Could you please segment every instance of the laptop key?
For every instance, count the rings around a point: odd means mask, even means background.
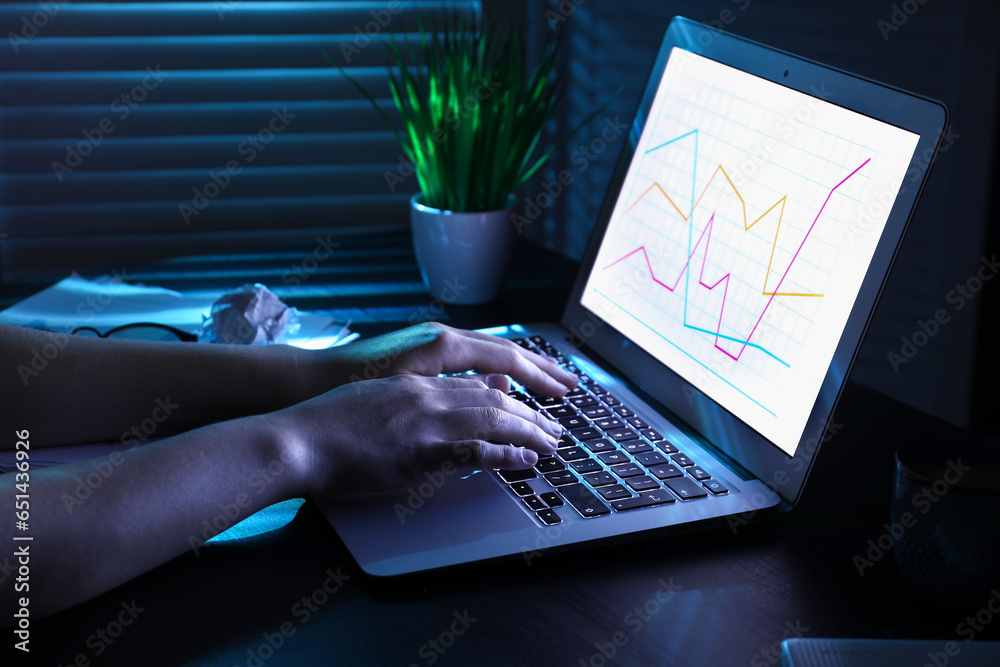
[[[602,418],[596,419],[594,423],[599,428],[606,431],[620,429],[625,426],[623,422],[616,418],[606,417]]]
[[[663,440],[664,438],[659,432],[654,429],[650,428],[640,430],[640,432],[644,437],[653,442],[658,442]]]
[[[539,497],[535,495],[531,495],[522,497],[522,501],[533,511],[538,511],[544,509],[547,507],[543,501]]]
[[[608,465],[613,465],[630,462],[627,456],[623,453],[619,451],[611,451],[599,454],[598,457],[602,462]]]
[[[655,443],[658,448],[666,454],[673,454],[679,451],[673,444],[666,440],[663,440]]]
[[[607,389],[598,383],[594,383],[590,388],[592,392],[596,395],[600,396],[608,394]]]
[[[693,466],[694,462],[683,453],[676,453],[671,456],[671,459],[678,465],[682,467],[686,467]]]
[[[536,478],[536,472],[530,469],[524,470],[499,470],[498,474],[505,483],[512,483]]]
[[[616,484],[611,486],[604,486],[597,489],[598,493],[606,500],[610,501],[629,497],[633,494],[619,484]]]
[[[611,438],[617,442],[621,442],[638,439],[638,436],[633,430],[626,428],[611,430],[608,434]]]
[[[622,478],[637,476],[645,474],[643,470],[638,466],[632,463],[627,463],[611,466],[611,470],[617,475]]]
[[[532,350],[533,346],[526,339],[522,338],[515,338],[511,341],[519,346],[527,350]]]
[[[533,400],[542,408],[548,409],[549,408],[553,408],[557,406],[562,406],[564,403],[564,399],[544,396],[540,396]]]
[[[578,428],[588,427],[588,422],[581,416],[575,415],[573,416],[563,417],[558,420],[564,428],[571,431]]]
[[[633,427],[637,429],[645,429],[649,428],[648,423],[636,416],[627,419],[628,423]]]
[[[559,439],[557,443],[557,449],[577,446],[578,443],[565,432]]]
[[[605,406],[591,406],[580,409],[584,416],[592,420],[607,417],[611,415],[611,413]]]
[[[577,416],[576,410],[573,407],[564,405],[557,405],[546,409],[546,414],[553,419],[558,419]]]
[[[564,463],[555,457],[553,457],[540,460],[536,463],[535,468],[538,472],[543,474],[561,471],[566,469]]]
[[[606,439],[601,439],[586,441],[583,445],[595,453],[600,453],[610,451],[616,451],[617,447]]]
[[[673,465],[662,465],[651,467],[648,472],[657,478],[663,480],[683,476],[683,473],[680,469]]]
[[[515,482],[510,485],[510,489],[515,492],[518,496],[522,496],[533,495],[534,492],[530,486],[526,482],[522,481],[520,482]]]
[[[590,486],[595,487],[610,485],[616,483],[615,478],[609,473],[603,470],[599,472],[583,475],[583,478]]]
[[[570,390],[569,390],[565,396],[568,398],[579,396],[583,396],[588,395],[586,389],[579,385]]]
[[[626,418],[635,416],[634,413],[630,409],[623,405],[619,405],[614,408],[614,410],[620,417]]]
[[[717,495],[727,493],[728,489],[722,483],[715,479],[703,482],[703,486],[713,493]]]
[[[575,471],[581,474],[585,474],[599,471],[602,469],[600,463],[589,457],[585,459],[574,461],[569,465]]]
[[[681,498],[685,500],[707,496],[707,491],[699,484],[686,477],[680,477],[664,481],[664,484]]]
[[[643,492],[637,497],[620,500],[616,500],[611,503],[612,507],[617,511],[622,511],[670,503],[675,501],[674,497],[662,489]]]
[[[556,507],[563,506],[564,502],[561,496],[555,492],[547,492],[545,493],[539,494],[539,498],[550,507]]]
[[[603,402],[610,407],[613,407],[621,405],[621,401],[616,397],[611,394],[606,394],[600,397]]]
[[[692,466],[687,469],[687,473],[692,476],[695,480],[702,481],[712,478],[709,473],[699,466]]]
[[[644,466],[648,467],[656,465],[668,463],[668,461],[665,456],[655,451],[650,451],[648,452],[641,453],[634,455],[637,461]]]
[[[570,431],[570,433],[573,437],[582,442],[601,438],[603,434],[597,429],[589,426],[582,428],[577,428]]]
[[[536,512],[536,516],[546,525],[552,525],[561,523],[561,519],[556,512],[547,508]]]
[[[565,486],[560,489],[567,502],[571,505],[584,517],[590,517],[611,514],[610,509],[589,489],[584,485],[579,483]]]
[[[627,478],[625,481],[630,487],[636,491],[645,491],[653,489],[659,489],[660,485],[657,481],[646,475]]]
[[[647,452],[652,452],[653,448],[649,444],[642,440],[633,440],[631,441],[627,441],[622,444],[622,448],[632,454],[637,454]]]
[[[555,487],[576,483],[578,481],[575,475],[566,470],[545,474],[544,477],[549,484]]]
[[[589,454],[581,447],[577,446],[578,447],[571,447],[557,450],[558,456],[567,462],[589,458]]]
[[[598,404],[597,400],[591,396],[586,394],[575,396],[568,401],[578,408],[584,408],[594,406]]]

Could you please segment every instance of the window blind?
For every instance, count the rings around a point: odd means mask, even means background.
[[[310,236],[318,228],[380,228],[406,225],[408,197],[418,189],[415,178],[386,178],[386,172],[398,174],[400,150],[388,128],[366,100],[322,57],[323,49],[365,87],[395,121],[386,76],[388,32],[416,31],[419,16],[425,23],[453,10],[481,20],[478,1],[394,2],[217,2],[19,3],[0,4],[0,22],[7,37],[0,47],[0,236],[0,266],[6,278],[136,262],[167,256],[259,246]]]

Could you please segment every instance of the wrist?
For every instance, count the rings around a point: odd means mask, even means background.
[[[263,469],[278,483],[276,490],[281,499],[296,497],[308,497],[312,495],[312,472],[315,468],[312,445],[296,427],[293,420],[287,419],[285,410],[259,415],[248,418],[253,421],[253,431],[258,436],[254,439],[260,443],[260,452]]]

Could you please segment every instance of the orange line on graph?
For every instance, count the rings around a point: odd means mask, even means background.
[[[772,296],[820,297],[824,294],[788,292],[767,292],[767,281],[769,277],[784,211],[787,195],[780,198],[752,222],[747,222],[746,204],[742,196],[721,163],[713,173],[692,207],[692,214],[711,185],[716,175],[721,172],[739,199],[743,210],[744,230],[747,231],[779,205],[781,206],[767,271],[765,275],[765,282],[761,295]],[[690,217],[685,215],[657,181],[655,182],[626,209],[626,214],[655,188],[667,199],[683,220],[687,221]]]

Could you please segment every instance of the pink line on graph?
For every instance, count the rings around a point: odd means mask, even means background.
[[[655,276],[645,245],[639,247],[604,267],[605,270],[639,252],[643,254],[650,276],[653,281],[671,292],[675,291],[680,279],[688,268],[695,253],[703,238],[707,238],[702,254],[702,265],[698,281],[705,288],[712,290],[725,280],[726,284],[718,320],[714,346],[735,361],[739,360],[773,300],[779,291],[780,287],[805,244],[827,204],[836,190],[871,161],[869,157],[833,187],[829,192],[778,283],[773,290],[761,313],[738,353],[734,355],[719,345],[719,335],[721,331],[721,322],[727,298],[730,273],[726,274],[711,286],[704,282],[703,277],[714,220],[714,212],[688,256],[687,261],[680,271],[672,287]]]

